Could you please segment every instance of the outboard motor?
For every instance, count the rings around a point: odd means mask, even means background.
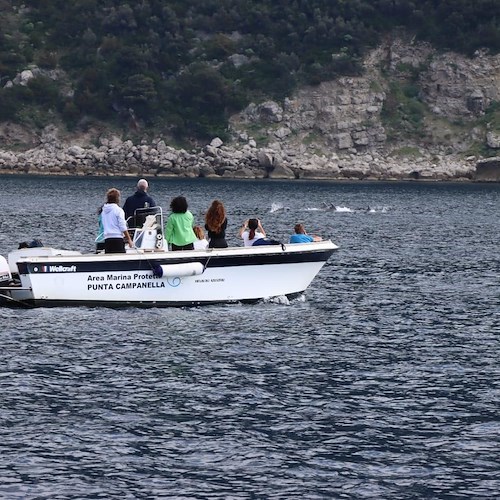
[[[12,278],[8,262],[7,261],[3,256],[0,256],[0,286],[5,286],[9,285],[12,280]]]

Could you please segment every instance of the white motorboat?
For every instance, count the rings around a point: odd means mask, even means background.
[[[85,254],[42,247],[17,250],[8,255],[8,260],[0,256],[0,300],[4,305],[37,306],[95,305],[110,306],[143,306],[150,307],[195,305],[234,302],[250,302],[266,298],[295,295],[304,292],[338,246],[330,241],[296,244],[267,245],[252,247],[233,247],[221,249],[170,251],[163,245],[162,218],[160,213],[155,215],[158,225],[151,219],[135,231],[134,240],[136,248],[130,249],[124,254]]]
[[[223,302],[252,301],[270,297],[298,294],[306,289],[337,247],[330,240],[322,242],[252,247],[235,247],[224,249],[190,250],[172,252],[136,250],[125,254],[96,254],[62,255],[22,256],[17,262],[18,280],[12,282],[10,273],[4,273],[4,286],[0,286],[0,297],[8,304],[43,306],[86,305],[127,306],[172,306],[195,305]]]

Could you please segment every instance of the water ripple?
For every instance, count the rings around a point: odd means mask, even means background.
[[[158,180],[156,186],[170,192],[185,192],[194,202],[194,213],[201,211],[217,188],[243,218],[265,206],[266,226],[284,237],[294,217],[335,237],[342,247],[301,299],[254,304],[151,310],[88,308],[17,310],[1,308],[0,355],[0,498],[42,499],[105,498],[242,498],[312,499],[335,498],[497,498],[499,490],[500,317],[498,283],[500,264],[497,253],[499,226],[498,186],[350,185],[263,183],[187,183]],[[40,222],[36,210],[49,213],[50,192],[40,181],[32,231]],[[84,201],[78,216],[91,225],[101,191]],[[5,183],[6,199],[15,206],[17,191],[30,188],[12,179]],[[95,186],[91,180],[60,180],[69,191]],[[324,211],[321,202],[354,209],[351,213]],[[384,213],[367,213],[354,210],[363,205],[387,207]],[[271,201],[288,209],[273,211]],[[102,192],[109,181],[97,180]],[[51,229],[56,237],[58,221]],[[0,245],[8,244],[4,233]]]

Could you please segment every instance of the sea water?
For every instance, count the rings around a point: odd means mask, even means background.
[[[169,180],[152,178],[150,193],[167,213],[171,198],[184,194],[198,224],[213,198],[222,199],[228,212],[228,242],[238,244],[237,232],[244,219],[258,216],[270,237],[286,241],[295,223],[302,222],[309,232],[332,240],[340,246],[305,293],[295,300],[280,298],[251,305],[234,304],[193,308],[139,309],[78,308],[22,309],[0,308],[0,499],[147,498],[492,498],[500,496],[500,184],[280,182],[276,181]],[[21,242],[39,238],[45,245],[92,252],[97,231],[97,211],[108,188],[117,186],[125,197],[133,192],[136,179],[1,177],[0,254],[4,256]]]

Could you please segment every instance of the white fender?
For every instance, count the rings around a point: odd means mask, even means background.
[[[204,268],[203,263],[197,262],[189,263],[159,265],[155,266],[153,270],[155,276],[162,278],[176,277],[191,276],[203,274]]]

